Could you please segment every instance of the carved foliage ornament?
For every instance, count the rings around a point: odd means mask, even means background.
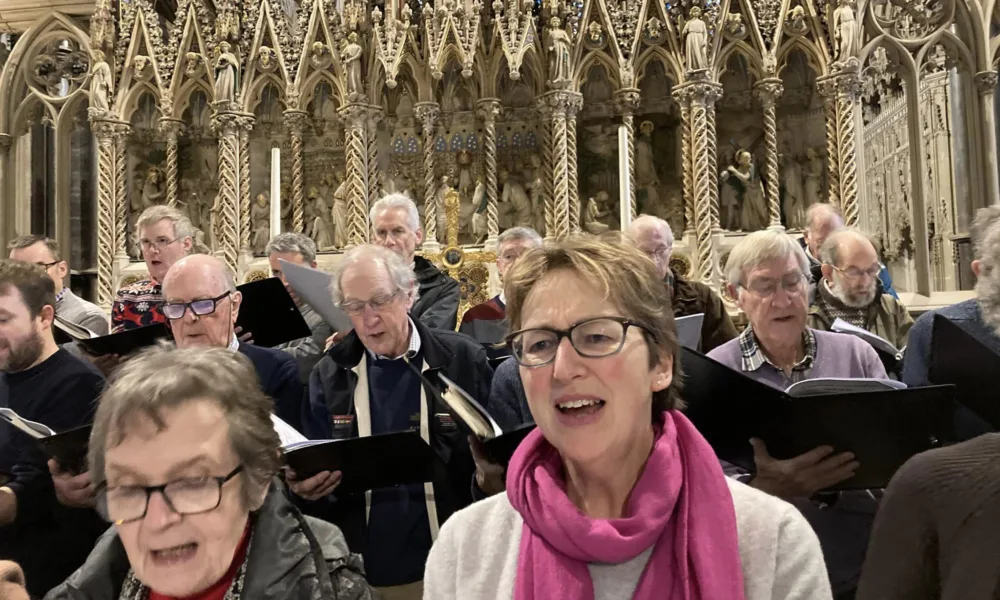
[[[950,24],[954,10],[954,2],[950,0],[875,0],[871,9],[877,28],[897,39],[905,42],[923,40]]]
[[[607,3],[611,22],[622,57],[629,57],[635,36],[642,3],[636,0],[612,0]]]
[[[533,27],[532,4],[531,0],[507,0],[506,5],[503,0],[494,0],[493,7],[496,17],[495,23],[501,42],[503,51],[510,69],[509,74],[511,79],[517,81],[520,77],[520,69],[525,53],[534,45],[535,37]]]
[[[382,13],[378,7],[374,8],[371,14],[375,53],[377,58],[382,64],[386,78],[386,85],[391,89],[396,87],[396,80],[401,62],[405,53],[406,43],[412,27],[411,23],[412,11],[408,4],[403,3],[401,10],[401,19],[396,18],[390,4],[384,24]]]
[[[482,9],[481,0],[473,0],[467,12],[465,0],[436,0],[434,8],[425,6],[423,13],[425,30],[425,40],[429,50],[428,55],[429,66],[433,77],[438,80],[442,78],[448,46],[456,47],[461,58],[463,77],[470,78],[473,73],[473,62],[478,45],[479,27]]]

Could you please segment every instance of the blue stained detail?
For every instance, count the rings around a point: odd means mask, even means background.
[[[478,149],[478,140],[475,134],[469,134],[466,139],[465,146],[467,150],[473,151]]]
[[[496,144],[498,148],[506,148],[508,144],[508,140],[507,139],[506,134],[502,133],[498,135]]]
[[[419,154],[420,150],[418,142],[416,138],[412,136],[409,136],[407,142],[407,152],[410,154]]]
[[[405,144],[403,139],[401,136],[397,136],[394,141],[393,145],[393,149],[394,153],[399,154],[403,154],[405,151]]]
[[[520,132],[516,132],[512,135],[512,139],[511,143],[512,147],[517,148],[522,148],[522,137]]]
[[[459,151],[463,149],[463,142],[462,137],[459,133],[454,133],[451,139],[450,145],[450,149],[453,153]]]
[[[525,146],[531,148],[535,147],[537,143],[536,136],[534,131],[528,131],[525,137]]]
[[[447,144],[443,136],[437,136],[435,143],[435,152],[446,152],[448,148]]]

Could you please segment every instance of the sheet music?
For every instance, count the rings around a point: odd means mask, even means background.
[[[901,389],[907,388],[906,384],[899,381],[884,379],[856,378],[816,378],[798,382],[787,388],[786,393],[793,397],[829,395]]]
[[[271,413],[271,418],[275,432],[278,434],[280,441],[282,447],[286,447],[308,441],[303,435],[286,422]]]
[[[681,317],[675,319],[675,325],[677,330],[678,340],[681,346],[698,351],[700,344],[704,317],[704,313],[697,314]]]
[[[831,324],[831,331],[841,333],[846,333],[854,335],[863,339],[876,349],[892,356],[901,356],[903,352],[883,338],[862,328],[853,325],[839,318],[838,318]]]
[[[284,277],[299,296],[329,324],[338,332],[346,332],[353,329],[353,325],[347,314],[334,304],[330,289],[332,274],[316,269],[292,263],[279,259]]]

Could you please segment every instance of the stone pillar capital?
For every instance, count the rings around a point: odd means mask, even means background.
[[[979,94],[984,95],[992,94],[995,92],[998,82],[998,73],[994,70],[978,72],[974,78],[975,84]]]

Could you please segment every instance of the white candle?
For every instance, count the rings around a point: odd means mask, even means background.
[[[273,146],[271,154],[271,179],[270,202],[270,231],[271,239],[281,233],[281,208],[280,165],[280,149]]]
[[[630,226],[631,222],[630,181],[629,177],[627,135],[626,126],[620,125],[618,132],[619,182],[620,202],[620,216],[621,230],[624,231]]]

